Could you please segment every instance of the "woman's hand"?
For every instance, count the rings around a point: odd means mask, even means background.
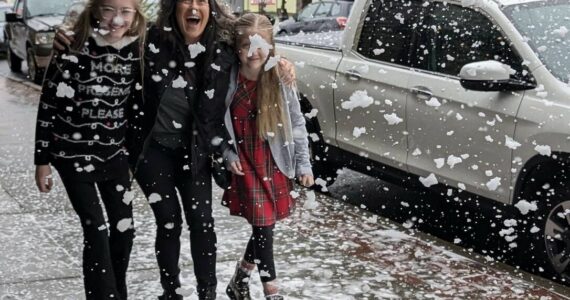
[[[235,161],[230,163],[230,171],[234,174],[242,176],[246,174],[243,173],[243,170],[240,162],[239,161]]]
[[[52,174],[51,167],[48,165],[37,165],[36,167],[35,178],[36,184],[40,192],[45,193],[49,192],[51,189],[53,185]]]
[[[280,58],[278,65],[278,70],[280,75],[281,73],[281,80],[287,85],[291,87],[295,86],[296,79],[296,75],[294,65],[286,59],[282,58]]]
[[[310,187],[314,185],[314,177],[311,175],[301,175],[298,179],[301,185],[305,186],[306,187]]]
[[[59,28],[56,33],[53,44],[54,49],[61,51],[62,51],[69,47],[74,41],[74,37],[71,35],[66,34],[70,31],[65,30],[65,28]]]

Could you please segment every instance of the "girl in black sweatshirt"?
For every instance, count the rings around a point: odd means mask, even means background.
[[[66,189],[72,205],[80,219],[84,235],[83,266],[86,299],[127,299],[126,275],[134,234],[127,146],[135,136],[134,132],[140,128],[137,123],[141,116],[139,112],[142,107],[142,93],[140,64],[142,37],[146,27],[139,0],[90,0],[73,28],[75,40],[70,49],[55,53],[45,75],[37,117],[35,150],[36,184],[41,192],[49,192],[52,186],[51,165],[56,168]],[[109,229],[100,206],[97,190],[100,194],[108,216]]]

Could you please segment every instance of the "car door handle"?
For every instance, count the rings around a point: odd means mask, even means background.
[[[351,69],[346,71],[346,75],[349,79],[353,81],[357,81],[361,79],[362,78],[361,74],[357,71],[353,69]]]
[[[430,89],[423,87],[415,87],[411,89],[411,92],[421,99],[430,99],[433,95],[432,91]]]

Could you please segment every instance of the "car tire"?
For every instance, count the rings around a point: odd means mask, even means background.
[[[28,75],[30,79],[31,80],[35,83],[38,84],[42,84],[43,77],[44,73],[44,70],[38,67],[34,57],[35,57],[33,50],[30,46],[25,53],[27,53],[26,58],[28,66]]]
[[[332,185],[337,180],[337,170],[343,166],[328,158],[327,146],[323,139],[318,122],[315,118],[309,119],[306,118],[306,126],[308,134],[308,140],[312,169],[315,180],[315,184],[312,188],[321,192],[328,192],[328,186]]]
[[[21,71],[22,59],[21,59],[15,55],[9,46],[8,45],[7,54],[6,52],[7,57],[7,61],[10,69],[12,72],[19,72]]]
[[[521,196],[522,200],[536,204],[537,209],[520,218],[523,232],[519,232],[522,237],[522,244],[517,254],[521,265],[531,272],[566,284],[570,283],[570,187],[568,179],[564,171],[541,172],[539,176],[534,176],[533,181],[526,184]]]

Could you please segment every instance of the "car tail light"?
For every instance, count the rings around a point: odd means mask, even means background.
[[[338,26],[339,24],[340,29],[344,29],[346,25],[347,21],[347,17],[337,17],[336,19]]]

